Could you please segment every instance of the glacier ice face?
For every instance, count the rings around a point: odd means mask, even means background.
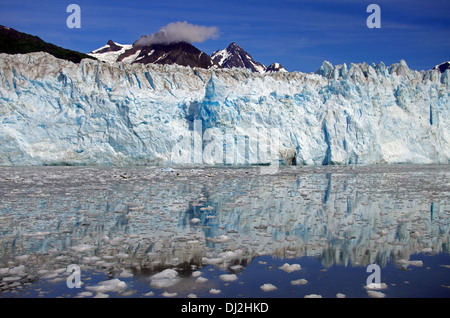
[[[120,63],[109,64],[86,59],[77,64],[58,59],[46,53],[14,54],[0,54],[0,165],[137,165],[172,164],[179,153],[184,152],[187,163],[201,163],[207,149],[216,154],[226,148],[222,155],[207,163],[225,163],[227,156],[233,157],[232,163],[267,163],[267,157],[260,154],[262,145],[267,146],[270,153],[281,160],[303,164],[448,163],[450,158],[449,70],[441,74],[438,70],[412,71],[403,60],[389,67],[382,63],[370,66],[366,63],[334,66],[325,61],[316,74],[292,73],[259,74],[239,69],[201,69],[171,65],[149,65]],[[195,135],[194,124],[200,120],[202,131]],[[276,128],[277,135],[264,136],[271,128]],[[261,144],[261,138],[271,140]],[[207,147],[215,141],[215,147]]]

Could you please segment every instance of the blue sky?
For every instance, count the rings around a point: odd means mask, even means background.
[[[382,61],[388,66],[404,58],[411,68],[419,70],[428,69],[439,63],[450,60],[450,1],[446,0],[261,0],[196,1],[152,0],[105,1],[101,0],[45,0],[41,1],[19,0],[0,0],[0,24],[41,37],[45,41],[64,47],[86,53],[104,45],[110,39],[121,44],[131,44],[142,35],[152,34],[171,22],[186,21],[192,24],[217,27],[220,31],[220,37],[193,45],[209,54],[216,50],[225,48],[230,42],[236,42],[252,55],[255,60],[267,65],[278,61],[290,71],[315,72],[326,59],[333,64],[369,62],[377,64]],[[381,29],[368,29],[366,19],[370,14],[365,11],[370,3],[378,4],[381,9]],[[69,29],[65,23],[70,13],[66,13],[67,6],[73,3],[81,7],[81,29]]]

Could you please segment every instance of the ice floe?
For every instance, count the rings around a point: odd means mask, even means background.
[[[285,263],[280,267],[278,268],[288,273],[290,273],[296,271],[301,270],[301,266],[298,264],[291,264]]]
[[[371,290],[367,290],[367,293],[370,297],[375,298],[384,298],[386,295],[384,293],[377,291]]]
[[[90,286],[86,286],[85,288],[89,291],[95,292],[98,293],[102,293],[102,294],[110,292],[122,292],[127,288],[127,284],[125,282],[118,279],[112,279],[110,280],[102,281],[97,284],[98,285]]]
[[[176,284],[180,281],[180,279],[176,270],[172,269],[166,269],[161,272],[153,275],[151,278],[150,286],[156,288],[160,288],[158,289],[169,287]]]
[[[304,298],[323,298],[322,295],[316,294],[307,294],[309,295],[305,295]]]
[[[295,280],[292,280],[290,283],[293,285],[304,285],[308,283],[309,282],[305,279],[299,279]]]
[[[218,277],[223,281],[225,281],[229,282],[237,280],[237,276],[234,274],[223,274]]]
[[[278,289],[275,285],[268,283],[266,283],[262,285],[261,284],[260,289],[263,290],[265,292],[273,291]]]

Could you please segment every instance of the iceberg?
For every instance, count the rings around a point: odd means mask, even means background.
[[[446,165],[450,161],[449,70],[441,74],[439,70],[419,71],[411,70],[403,60],[388,67],[383,64],[370,65],[366,63],[334,66],[326,60],[316,73],[284,72],[261,74],[242,69],[204,69],[172,65],[109,63],[86,59],[77,64],[56,58],[44,52],[10,55],[0,53],[0,165],[12,166],[25,165],[144,165],[215,164],[264,165],[276,161],[282,164],[313,165],[338,164],[416,163],[421,164],[441,163]]]

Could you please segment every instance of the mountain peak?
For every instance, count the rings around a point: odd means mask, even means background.
[[[228,49],[238,49],[236,48],[242,49],[242,47],[241,47],[234,42],[233,42],[229,44],[227,48]]]
[[[266,73],[284,72],[288,72],[287,71],[281,64],[277,63],[273,63],[266,69]]]
[[[213,63],[221,67],[226,68],[245,68],[249,69],[253,72],[264,73],[266,70],[266,66],[263,64],[255,61],[250,54],[245,51],[242,47],[238,45],[234,42],[233,42],[228,45],[226,49],[222,50],[215,51],[211,56]]]
[[[450,61],[445,61],[447,62],[444,62],[435,66],[433,69],[439,70],[442,74],[443,73],[448,69],[450,69]]]

